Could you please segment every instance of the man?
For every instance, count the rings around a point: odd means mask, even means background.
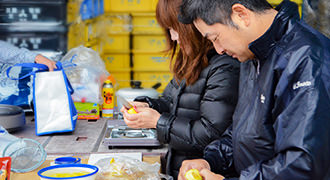
[[[233,118],[233,125],[222,138],[210,144],[204,151],[204,159],[184,161],[180,170],[180,178],[184,180],[184,174],[188,169],[197,168],[206,180],[215,179],[223,179],[223,176],[232,177],[234,168],[238,174],[236,178],[249,180],[262,179],[300,179],[330,179],[330,60],[330,43],[329,39],[299,20],[298,9],[296,4],[286,0],[274,9],[264,0],[182,0],[180,21],[184,23],[193,23],[201,33],[205,37],[212,41],[214,46],[219,54],[226,53],[238,59],[241,63],[239,98]]]
[[[28,50],[24,48],[19,48],[8,43],[0,40],[0,63],[7,64],[26,63],[32,62],[43,64],[47,66],[48,66],[49,70],[52,71],[55,67],[56,69],[56,63],[53,61],[37,53]]]

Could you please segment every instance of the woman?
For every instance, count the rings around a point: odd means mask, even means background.
[[[136,128],[156,128],[159,141],[164,144],[169,144],[169,149],[167,155],[166,173],[172,175],[176,180],[182,161],[188,159],[194,159],[202,157],[204,147],[214,140],[219,138],[222,134],[232,122],[232,116],[237,101],[239,70],[239,62],[236,60],[226,55],[218,55],[212,48],[212,44],[202,37],[196,28],[192,25],[181,25],[177,19],[181,0],[159,0],[157,7],[156,14],[158,22],[165,31],[168,45],[168,50],[171,54],[171,61],[174,77],[167,86],[162,96],[158,99],[153,99],[146,97],[137,97],[133,103],[137,108],[138,114],[128,114],[124,107],[120,110],[123,112],[125,122],[129,127]],[[177,47],[178,43],[180,46],[179,50]]]

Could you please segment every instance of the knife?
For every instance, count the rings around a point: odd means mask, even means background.
[[[130,114],[136,114],[137,112],[134,106],[130,103],[124,98],[119,95],[117,95],[117,100],[129,111],[126,111]]]

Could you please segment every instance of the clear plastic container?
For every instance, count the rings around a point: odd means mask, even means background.
[[[44,149],[40,143],[32,139],[18,138],[8,133],[5,129],[0,126],[0,152],[3,158],[4,157],[11,157],[12,159],[11,171],[16,172],[22,173],[31,171],[39,167],[45,160],[47,155]]]

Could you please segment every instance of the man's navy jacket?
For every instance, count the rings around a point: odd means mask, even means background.
[[[330,40],[298,19],[297,5],[289,1],[285,1],[277,7],[278,13],[273,23],[266,33],[249,45],[249,49],[254,53],[256,58],[241,64],[239,91],[239,98],[233,119],[232,131],[228,129],[227,134],[207,147],[204,152],[204,157],[210,164],[213,171],[221,174],[230,176],[234,167],[239,175],[239,179],[256,180],[268,179],[291,180],[314,179],[321,180],[330,180]]]

